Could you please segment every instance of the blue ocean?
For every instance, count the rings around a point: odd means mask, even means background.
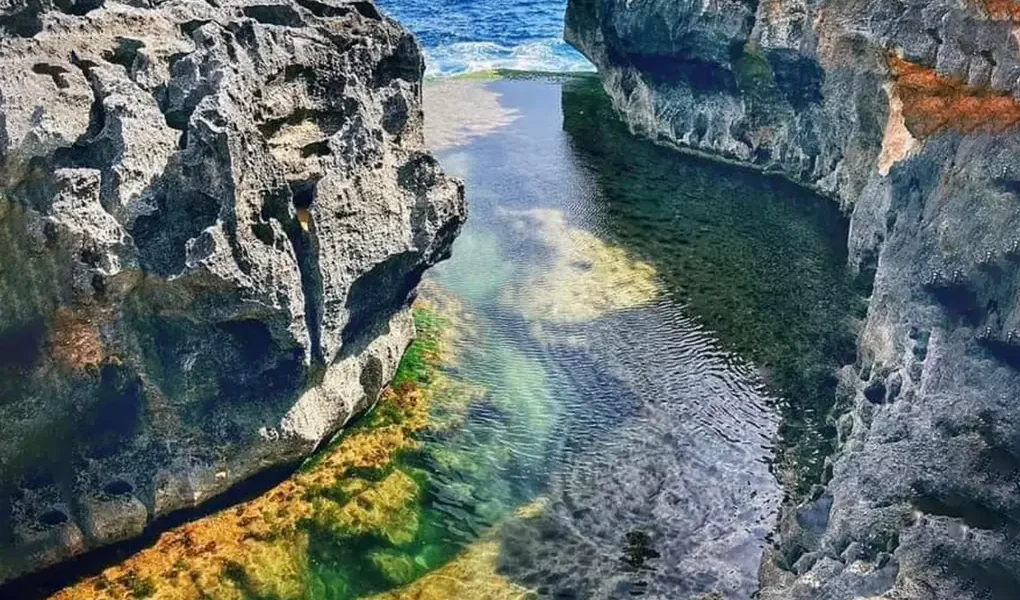
[[[590,63],[563,40],[563,21],[567,0],[379,0],[383,9],[415,33],[425,50],[429,76],[447,77],[476,72],[504,69],[551,72],[573,72],[594,70]]]

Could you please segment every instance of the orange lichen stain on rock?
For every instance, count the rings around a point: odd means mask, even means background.
[[[977,131],[1002,132],[1020,125],[1020,103],[1011,94],[981,87],[970,86],[958,81],[938,75],[934,70],[910,62],[893,54],[888,60],[894,86],[893,91],[902,101],[902,113],[908,130],[915,137],[921,139],[942,131],[969,133]]]
[[[1013,0],[970,0],[972,4],[976,4],[990,19],[997,20],[1020,21],[1020,2]]]
[[[447,379],[434,361],[453,352],[444,347],[450,340],[436,331],[432,339],[420,340],[431,349],[424,354],[431,376],[427,383],[409,383],[384,390],[377,407],[357,426],[298,473],[257,498],[163,533],[155,544],[120,563],[55,594],[51,600],[125,600],[143,598],[158,600],[241,600],[252,597],[297,600],[309,597],[309,524],[325,529],[341,539],[365,534],[378,535],[397,543],[405,542],[417,526],[417,515],[411,504],[421,493],[413,479],[392,464],[399,453],[421,445],[414,435],[430,427],[429,415],[432,399]],[[379,482],[359,477],[364,469],[390,473]]]
[[[54,360],[78,371],[90,365],[98,365],[102,363],[106,354],[99,329],[94,318],[65,307],[59,307],[55,313],[51,323],[49,338],[50,353]]]

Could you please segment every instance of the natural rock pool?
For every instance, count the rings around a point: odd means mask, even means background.
[[[510,398],[542,399],[553,426],[519,433],[531,445],[544,430],[550,437],[540,469],[529,468],[527,479],[546,504],[540,515],[502,528],[501,574],[552,597],[586,598],[637,595],[664,598],[698,597],[715,592],[733,598],[749,597],[756,587],[757,566],[783,492],[777,474],[791,494],[802,493],[821,476],[832,435],[825,421],[835,395],[835,368],[854,358],[854,314],[864,311],[845,269],[846,224],[834,204],[784,182],[722,164],[685,156],[631,137],[614,116],[596,79],[580,76],[560,80],[500,81],[483,86],[500,97],[504,127],[439,153],[445,168],[466,180],[473,212],[450,260],[435,269],[430,279],[463,301],[503,356],[500,367],[462,372],[466,378],[500,394],[524,382],[544,381]],[[427,102],[427,114],[446,119],[441,102]],[[430,97],[448,99],[461,84],[452,83],[445,94]]]
[[[420,337],[405,357],[396,381],[374,410],[289,479],[254,499],[167,532],[151,547],[56,594],[57,598],[526,598],[749,598],[757,587],[757,570],[784,493],[798,494],[821,475],[830,438],[825,417],[832,404],[835,367],[853,360],[854,316],[860,310],[841,250],[847,227],[834,203],[760,174],[675,153],[628,136],[593,77],[516,77],[492,82],[433,82],[425,92],[430,138],[446,171],[465,178],[472,213],[450,259],[429,273],[414,313]]]

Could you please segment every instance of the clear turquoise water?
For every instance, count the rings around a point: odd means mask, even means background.
[[[680,155],[632,137],[614,117],[596,79],[583,77],[554,80],[504,80],[485,85],[519,116],[509,126],[439,155],[445,169],[464,178],[472,214],[449,259],[427,277],[463,302],[481,336],[467,341],[455,376],[489,391],[490,407],[468,423],[475,433],[453,444],[460,454],[482,455],[498,447],[513,458],[482,490],[514,490],[501,495],[509,505],[545,497],[547,507],[534,519],[504,522],[500,530],[500,570],[508,578],[552,598],[617,598],[637,596],[676,600],[716,593],[726,598],[750,598],[757,587],[757,569],[785,489],[775,475],[778,463],[801,474],[797,482],[818,478],[827,440],[822,431],[831,397],[831,374],[852,347],[853,292],[841,247],[847,226],[833,204],[790,185],[740,169]],[[653,268],[656,293],[648,299],[566,321],[555,314],[561,305],[547,300],[586,269],[600,273],[588,245],[591,238]],[[484,492],[478,497],[437,494],[432,498],[450,532],[446,540],[467,544],[489,499]],[[453,487],[467,476],[462,471],[431,470],[436,490]],[[600,275],[576,280],[577,305],[584,306]],[[624,298],[635,288],[619,281],[612,291]],[[568,268],[560,260],[563,250],[576,251]]]

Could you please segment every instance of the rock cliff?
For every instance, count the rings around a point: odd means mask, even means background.
[[[706,153],[782,173],[839,201],[852,219],[848,243],[852,266],[870,286],[870,307],[860,333],[857,363],[844,367],[832,423],[839,447],[814,495],[782,516],[777,549],[762,566],[763,598],[1015,598],[1020,585],[1020,298],[1020,65],[1018,49],[1019,4],[1009,0],[569,0],[566,37],[596,64],[617,109],[635,131],[679,148]]]
[[[365,0],[0,0],[0,536],[0,582],[138,534],[155,518],[201,503],[260,472],[299,461],[376,399],[414,333],[407,303],[424,270],[446,256],[466,213],[461,184],[445,176],[424,148],[421,102],[422,54],[411,35]]]

